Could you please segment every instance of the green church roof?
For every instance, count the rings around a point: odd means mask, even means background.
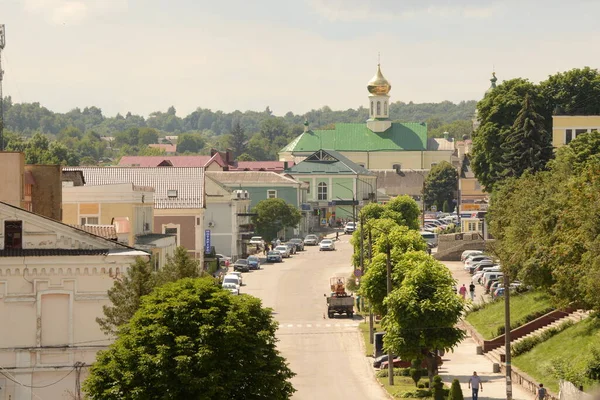
[[[371,131],[365,123],[345,123],[335,124],[335,129],[329,130],[310,130],[303,133],[281,150],[283,152],[313,152],[320,149],[340,151],[426,151],[427,127],[426,123],[400,123],[394,122],[390,128],[384,132],[378,133]]]

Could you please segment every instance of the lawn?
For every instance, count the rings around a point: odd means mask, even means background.
[[[487,305],[482,309],[468,314],[466,320],[486,339],[491,339],[495,337],[499,327],[504,326],[504,301],[496,301]],[[548,295],[540,292],[528,292],[518,295],[512,295],[510,299],[511,305],[511,323],[522,319],[526,316],[531,314],[551,307],[550,299]]]
[[[590,354],[589,349],[593,347],[600,348],[600,320],[592,317],[574,325],[546,341],[536,346],[530,351],[512,359],[514,365],[548,387],[552,391],[558,394],[558,379],[552,375],[552,370],[551,366],[554,360],[558,359],[567,361],[575,371],[581,372],[585,370]],[[589,384],[584,386],[586,390],[590,388]]]

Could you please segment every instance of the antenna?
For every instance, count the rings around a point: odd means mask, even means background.
[[[3,104],[4,100],[2,90],[2,86],[3,72],[1,62],[1,57],[2,51],[5,46],[5,25],[0,23],[0,151],[4,151],[4,138],[3,133],[4,123]]]

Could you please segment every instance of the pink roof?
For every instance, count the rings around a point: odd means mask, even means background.
[[[262,170],[267,171],[280,172],[284,171],[284,161],[236,161],[233,165],[229,167],[229,171],[241,171],[245,170],[254,171],[260,171]],[[294,166],[294,162],[289,161],[291,162],[287,162],[287,168]]]
[[[119,166],[129,166],[152,167],[162,166],[185,167],[206,167],[213,161],[222,166],[224,164],[218,152],[213,158],[209,155],[191,156],[123,156],[119,162]]]
[[[148,147],[152,148],[156,148],[161,149],[168,153],[176,153],[176,145],[170,144],[149,144]]]

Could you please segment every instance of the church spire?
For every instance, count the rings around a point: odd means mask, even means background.
[[[492,73],[492,77],[490,80],[491,84],[489,89],[487,90],[485,94],[489,93],[490,92],[494,89],[496,88],[496,83],[498,79],[496,78],[495,71]]]
[[[391,83],[382,75],[380,63],[378,63],[376,73],[372,79],[368,82],[367,87],[369,94],[369,118],[367,122],[368,128],[375,132],[383,132],[391,127],[391,122],[389,119],[389,93],[391,89]]]

